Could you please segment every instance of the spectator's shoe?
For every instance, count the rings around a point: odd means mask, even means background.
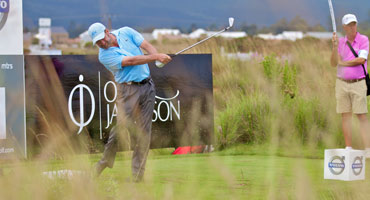
[[[106,166],[99,163],[99,162],[95,165],[93,173],[94,178],[95,177],[99,177],[103,171],[106,167]]]
[[[348,146],[344,148],[346,149],[344,150],[349,150],[347,151],[353,150],[352,147]]]

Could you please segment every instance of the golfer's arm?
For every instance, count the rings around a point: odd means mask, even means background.
[[[158,59],[158,54],[150,54],[152,55],[148,55],[130,56],[125,56],[123,59],[121,63],[122,67],[129,66],[145,64],[151,62],[153,62]]]
[[[157,54],[158,52],[155,47],[151,45],[148,41],[144,40],[140,46],[140,48],[144,49],[148,54]]]
[[[358,57],[354,59],[349,61],[339,61],[339,65],[344,66],[356,66],[360,65],[365,64],[366,60],[366,59]]]
[[[331,65],[332,67],[336,67],[338,64],[338,60],[339,56],[337,50],[333,48],[331,56]]]

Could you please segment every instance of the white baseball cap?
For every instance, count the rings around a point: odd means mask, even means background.
[[[93,41],[94,46],[96,42],[104,38],[105,36],[105,32],[104,32],[106,28],[103,24],[99,23],[95,23],[91,25],[88,30],[88,33],[90,37]]]
[[[356,22],[356,23],[358,22],[356,16],[353,14],[348,14],[344,15],[342,19],[342,23],[343,25],[347,25],[352,22]]]

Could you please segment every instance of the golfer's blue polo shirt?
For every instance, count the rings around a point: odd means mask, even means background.
[[[134,56],[143,55],[140,46],[144,40],[141,34],[131,28],[127,27],[124,27],[119,29],[112,32],[110,32],[116,36],[119,47],[111,47],[108,49],[104,49],[100,48],[99,53],[99,60],[106,68],[112,72],[114,76],[117,83],[130,82],[130,81],[139,82],[149,77],[150,73],[148,65],[146,64],[132,66],[128,66],[122,67],[122,61],[125,56]]]

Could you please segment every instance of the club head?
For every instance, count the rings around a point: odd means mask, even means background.
[[[165,64],[159,61],[155,61],[155,65],[159,68],[162,68]]]
[[[231,28],[233,26],[234,22],[234,18],[230,17],[229,20],[229,28]]]

